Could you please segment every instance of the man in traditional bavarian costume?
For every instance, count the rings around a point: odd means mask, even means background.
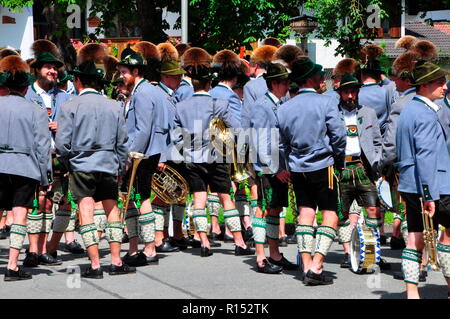
[[[256,266],[258,272],[273,274],[280,272],[284,269],[289,270],[297,269],[297,265],[290,263],[279,250],[279,235],[280,213],[283,207],[288,207],[288,187],[289,173],[285,170],[280,170],[278,146],[279,142],[277,112],[281,105],[280,99],[285,96],[289,88],[288,71],[281,63],[268,63],[267,71],[263,76],[267,83],[268,91],[252,105],[250,124],[253,134],[252,143],[258,154],[254,168],[257,173],[256,182],[258,189],[258,205],[253,219],[254,239],[256,251]],[[270,259],[265,258],[264,245],[268,237],[270,252]]]
[[[281,144],[280,150],[288,166],[300,214],[296,231],[298,238],[298,245],[305,274],[303,282],[307,285],[317,285],[332,284],[333,280],[323,274],[323,261],[335,237],[338,222],[337,209],[337,185],[333,172],[333,165],[339,167],[343,165],[346,140],[344,127],[340,121],[337,108],[333,99],[317,93],[323,75],[322,66],[316,64],[309,59],[294,62],[290,79],[298,84],[300,89],[298,95],[284,104],[278,111],[278,115]],[[317,207],[322,211],[323,223],[318,227],[316,235],[316,245],[314,257],[311,256],[313,249],[314,221]]]
[[[161,79],[157,86],[158,90],[168,115],[166,126],[163,128],[165,131],[166,150],[161,153],[161,157],[157,169],[163,171],[167,164],[183,176],[185,176],[183,163],[177,164],[172,162],[171,149],[171,142],[169,132],[174,127],[175,105],[177,102],[174,91],[179,87],[182,75],[186,72],[179,66],[177,49],[170,43],[164,43],[157,45],[161,55],[160,75]],[[174,252],[187,248],[187,243],[183,240],[182,225],[184,213],[186,205],[168,205],[156,196],[152,203],[153,210],[155,214],[155,243],[157,252]],[[172,207],[173,227],[174,234],[178,240],[173,240],[169,241],[168,234],[168,229],[171,209]]]
[[[57,88],[57,83],[58,69],[64,65],[58,58],[60,54],[55,44],[47,40],[38,40],[33,43],[32,48],[36,59],[31,63],[30,67],[34,69],[36,80],[29,88],[25,97],[29,101],[35,103],[47,111],[48,117],[48,122],[47,126],[52,134],[52,148],[54,151],[54,139],[58,126],[56,121],[56,117],[62,104],[70,99],[71,96]],[[59,177],[60,173],[60,167],[56,167],[57,162],[55,158],[54,163],[55,176],[57,176],[56,183],[49,188],[48,191],[40,190],[39,206],[39,210],[31,212],[28,216],[28,228],[30,243],[29,250],[23,264],[29,267],[35,267],[39,264],[52,265],[60,265],[61,261],[57,260],[54,256],[54,251],[47,251],[47,239],[50,231],[53,218],[52,205],[52,195],[56,192],[60,192],[61,181]],[[80,248],[79,244],[75,242],[73,233],[67,233],[67,241],[73,245],[75,250]],[[57,214],[61,214],[60,210]]]
[[[322,94],[330,96],[335,98],[339,103],[340,97],[337,91],[340,85],[341,81],[343,75],[350,74],[355,74],[357,70],[359,63],[355,60],[351,58],[346,58],[339,61],[333,70],[331,78],[332,80],[332,89],[327,91]]]
[[[126,118],[127,122],[129,141],[129,151],[142,153],[149,157],[141,161],[136,173],[135,188],[135,194],[140,194],[134,198],[138,200],[139,214],[135,214],[135,211],[129,211],[126,218],[128,231],[135,228],[130,225],[137,225],[136,220],[137,218],[141,235],[145,244],[143,252],[138,252],[139,234],[136,230],[128,234],[130,246],[126,262],[130,263],[132,259],[145,259],[147,263],[158,263],[155,247],[155,215],[151,206],[150,197],[152,176],[156,169],[160,158],[160,154],[166,150],[165,134],[161,128],[167,121],[168,111],[164,106],[159,89],[148,82],[144,77],[146,73],[146,65],[142,57],[135,52],[131,52],[119,62],[118,67],[120,74],[127,86],[132,87],[131,98]]]
[[[440,112],[438,112],[439,119],[443,126],[446,133],[447,139],[447,145],[450,153],[450,137],[449,139],[450,133],[450,81],[446,83],[447,89],[447,90],[443,99],[436,101],[436,105],[437,104],[441,106]]]
[[[18,56],[12,55],[0,60],[0,74],[3,74],[3,85],[8,89],[9,95],[0,97],[0,105],[2,112],[0,119],[1,130],[0,135],[0,211],[7,210],[12,210],[14,219],[10,232],[10,246],[9,259],[4,279],[6,281],[11,281],[27,279],[31,279],[32,275],[17,265],[19,254],[22,248],[27,229],[26,222],[28,209],[37,208],[37,200],[36,195],[40,184],[47,187],[51,182],[51,157],[50,153],[51,137],[48,127],[48,119],[47,112],[24,98],[30,82],[29,66]]]
[[[182,101],[189,98],[194,94],[194,90],[192,86],[192,82],[188,75],[184,74],[179,87],[176,90],[174,94],[178,102]],[[190,56],[185,56],[185,53],[189,51],[190,47],[189,47],[182,53],[184,54],[180,54],[181,67],[185,70],[189,67]]]
[[[396,165],[400,173],[399,190],[406,203],[406,209],[408,228],[408,243],[402,254],[402,265],[408,298],[419,298],[418,286],[424,241],[422,213],[426,214],[433,218],[435,230],[437,230],[439,224],[445,227],[437,245],[437,254],[441,268],[450,290],[450,155],[447,147],[445,130],[439,121],[438,114],[440,107],[433,102],[444,97],[446,82],[445,76],[449,73],[430,62],[420,61],[415,66],[412,77],[416,88],[416,95],[403,109],[398,120],[396,139],[397,155],[397,161]]]
[[[380,217],[378,198],[375,182],[377,174],[377,165],[381,151],[381,135],[376,113],[372,108],[361,105],[358,100],[359,90],[362,84],[352,75],[347,75],[342,76],[337,92],[341,98],[338,106],[341,119],[347,131],[344,168],[338,174],[340,182],[340,193],[342,204],[338,233],[339,242],[343,245],[345,256],[340,268],[350,268],[349,254],[352,231],[358,221],[359,215],[350,212],[350,206],[355,199],[360,207],[365,207],[368,216],[366,222],[369,227],[375,228],[375,233],[380,234],[376,226]]]
[[[56,135],[56,147],[59,158],[69,170],[69,187],[79,208],[80,232],[91,263],[90,267],[85,270],[82,277],[97,279],[103,278],[103,272],[100,265],[98,247],[99,240],[94,220],[94,212],[95,202],[101,201],[107,216],[106,236],[111,250],[111,264],[109,270],[110,275],[134,273],[135,269],[123,263],[120,257],[120,249],[122,237],[122,225],[117,205],[118,183],[118,176],[123,173],[127,159],[127,135],[125,122],[119,104],[103,96],[93,88],[98,88],[104,76],[103,70],[97,68],[94,61],[85,61],[73,71],[75,88],[79,96],[66,103],[61,107],[58,117],[60,128]]]
[[[209,139],[204,133],[209,129],[210,122],[215,118],[222,119],[227,127],[235,128],[239,125],[228,106],[227,100],[219,99],[213,99],[208,92],[210,88],[212,75],[209,65],[201,60],[197,63],[193,62],[188,74],[192,80],[195,92],[192,98],[179,102],[176,106],[175,124],[176,128],[173,135],[174,143],[182,153],[186,164],[187,174],[190,190],[194,195],[194,210],[193,215],[195,227],[199,235],[201,243],[201,257],[207,257],[212,255],[208,238],[206,233],[207,229],[206,206],[208,185],[212,193],[218,193],[220,201],[224,209],[224,216],[226,225],[232,233],[236,244],[235,255],[250,255],[254,253],[253,249],[248,248],[242,238],[239,214],[230,196],[231,183],[227,165],[218,159]]]

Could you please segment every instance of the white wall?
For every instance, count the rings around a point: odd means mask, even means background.
[[[33,22],[32,7],[23,8],[21,13],[12,13],[6,8],[0,6],[0,47],[4,47],[9,46],[21,50],[22,59],[27,59],[33,57],[30,47],[34,41]],[[15,24],[2,24],[2,16],[7,16],[15,18]]]
[[[179,16],[180,18],[180,13],[175,13],[167,11],[167,9],[164,9],[163,14],[163,19],[165,18],[169,24],[170,25],[170,29],[166,30],[164,30],[168,36],[177,37],[181,37],[182,35],[182,30],[180,29],[175,30],[174,28],[173,28],[175,24]]]
[[[424,12],[420,12],[416,15],[406,15],[406,23],[411,22],[423,21],[427,19],[431,19],[434,21],[441,21],[443,20],[450,21],[450,10],[439,10],[435,11],[429,11],[427,12],[425,17],[423,19],[421,16]]]
[[[339,61],[345,57],[341,56],[335,56],[335,51],[339,44],[336,40],[332,40],[331,46],[325,47],[325,40],[315,39],[308,39],[308,46],[309,56],[311,60],[323,66],[323,68],[334,68]]]

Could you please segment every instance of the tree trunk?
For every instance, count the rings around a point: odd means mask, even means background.
[[[142,37],[144,41],[148,41],[156,44],[167,41],[167,34],[161,29],[162,23],[162,9],[159,5],[157,0],[136,0],[137,13],[137,23],[140,28],[142,33]]]

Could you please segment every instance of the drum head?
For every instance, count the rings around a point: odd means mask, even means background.
[[[360,229],[359,225],[353,229],[352,234],[350,246],[350,255],[351,267],[353,272],[358,273],[360,272],[361,258],[362,256],[364,259],[364,249],[361,249],[361,242]]]
[[[374,272],[373,268],[380,260],[380,252],[379,235],[377,231],[367,227],[358,225],[353,229],[352,236],[350,247],[350,255],[351,267],[354,272],[359,274],[368,272]]]
[[[388,182],[382,178],[380,178],[377,182],[377,188],[378,196],[382,205],[387,209],[389,210],[393,209],[393,204],[390,186]]]

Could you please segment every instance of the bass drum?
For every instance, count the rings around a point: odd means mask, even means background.
[[[352,271],[358,274],[371,273],[375,271],[374,267],[380,260],[380,248],[379,235],[376,230],[369,228],[364,225],[358,225],[353,229],[350,250],[350,255]]]
[[[385,179],[381,178],[376,182],[377,191],[380,202],[383,207],[388,210],[392,211],[394,207],[392,199],[391,189],[389,184]]]

